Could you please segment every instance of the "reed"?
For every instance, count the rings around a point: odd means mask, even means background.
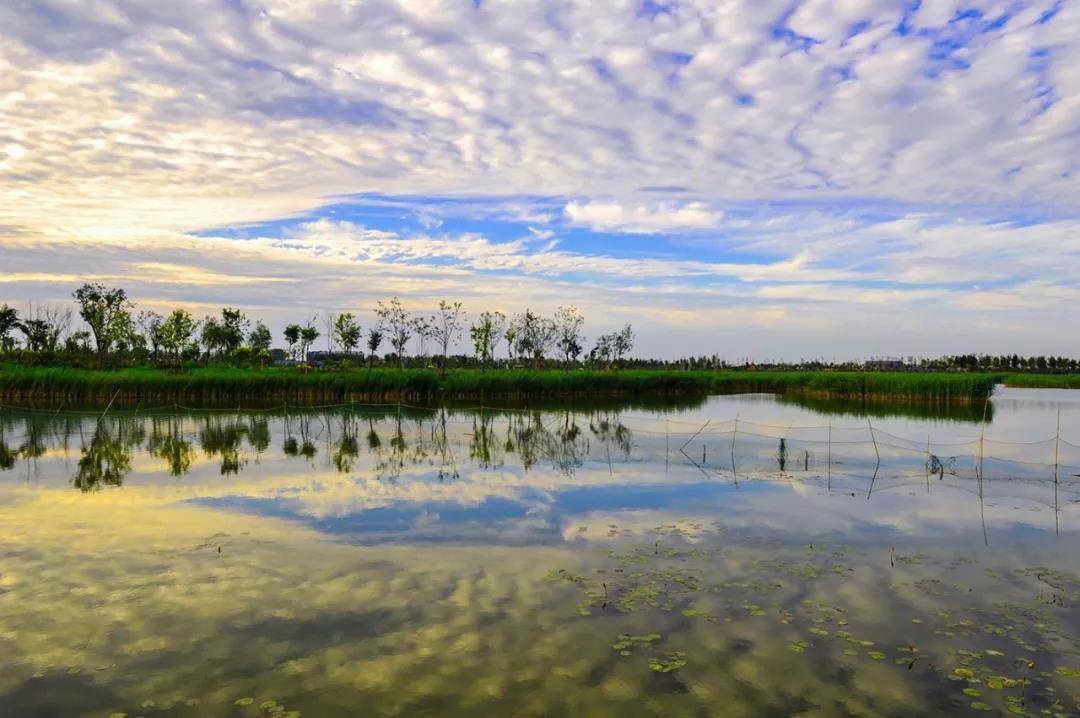
[[[256,369],[212,367],[173,371],[151,368],[96,370],[65,367],[0,366],[0,396],[7,400],[33,401],[104,402],[115,396],[124,401],[192,402],[285,401],[442,400],[465,398],[539,399],[544,397],[681,396],[744,392],[763,392],[852,401],[891,400],[944,404],[983,402],[1000,376],[988,374],[810,371],[698,371],[633,369],[614,371],[582,370],[452,370],[443,378],[434,370],[361,369],[342,371],[303,371],[293,368]]]
[[[1028,388],[1049,388],[1080,389],[1080,375],[1076,374],[1011,374],[1003,377],[1003,382],[1007,387]]]

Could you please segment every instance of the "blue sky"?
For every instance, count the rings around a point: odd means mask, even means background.
[[[107,0],[92,5],[52,0],[0,7],[0,262],[0,300],[18,305],[62,303],[81,280],[122,284],[142,307],[160,311],[183,305],[201,316],[234,304],[280,328],[319,312],[352,310],[367,324],[376,301],[398,294],[412,311],[428,312],[443,298],[462,299],[467,311],[582,308],[589,338],[630,321],[637,328],[639,355],[718,354],[728,359],[836,358],[977,351],[1076,354],[1080,298],[1080,6],[1059,1],[763,0],[759,2],[420,1],[416,0],[145,3]]]

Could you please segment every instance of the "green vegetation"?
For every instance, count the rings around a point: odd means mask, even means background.
[[[127,401],[259,401],[283,399],[300,401],[419,400],[466,398],[532,398],[566,396],[664,396],[743,392],[764,392],[855,401],[882,399],[943,404],[984,402],[999,377],[990,374],[785,371],[584,370],[449,370],[443,376],[435,369],[359,369],[309,372],[295,367],[239,368],[215,366],[176,371],[142,367],[107,370],[9,365],[0,367],[0,396],[10,400],[37,401],[107,401],[115,397]]]
[[[833,411],[864,413],[872,402],[979,412],[997,382],[1020,386],[1080,388],[1079,361],[1062,357],[1038,357],[962,355],[935,360],[890,360],[837,364],[812,361],[793,365],[729,366],[718,355],[672,361],[631,357],[636,336],[631,325],[593,338],[593,348],[585,351],[584,317],[574,306],[562,306],[549,317],[529,308],[512,316],[485,310],[471,323],[460,302],[442,300],[431,314],[409,311],[397,297],[374,307],[375,322],[366,333],[353,312],[324,312],[284,327],[285,350],[273,348],[273,334],[265,324],[230,306],[199,320],[181,307],[167,315],[135,310],[124,289],[86,283],[73,292],[78,315],[86,329],[71,330],[72,309],[29,305],[25,313],[0,305],[0,398],[26,401],[104,402],[109,401],[245,402],[446,401],[457,399],[524,400],[565,397],[701,397],[715,393],[764,392],[786,395],[793,401],[835,401]],[[474,355],[451,354],[451,349],[467,335]],[[326,351],[312,349],[321,336],[327,339]],[[392,351],[379,357],[378,348],[385,342]]]
[[[1007,386],[1021,388],[1049,388],[1080,389],[1080,374],[1008,374],[1003,379],[1003,383]]]

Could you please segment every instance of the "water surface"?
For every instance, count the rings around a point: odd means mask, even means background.
[[[916,407],[861,408],[756,395],[723,396],[674,406],[550,405],[535,409],[372,407],[240,411],[128,408],[106,412],[19,408],[0,410],[0,714],[7,716],[148,716],[805,715],[1080,714],[1080,543],[1080,399],[1065,391],[1001,390],[987,409],[942,412]]]

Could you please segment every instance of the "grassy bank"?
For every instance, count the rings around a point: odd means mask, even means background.
[[[110,400],[150,402],[243,402],[278,400],[302,402],[437,400],[471,398],[499,398],[681,396],[739,392],[767,392],[860,401],[883,399],[947,404],[982,402],[1000,377],[986,374],[801,371],[694,371],[665,370],[575,371],[545,370],[452,370],[444,378],[431,370],[362,369],[347,371],[314,371],[306,373],[290,368],[247,369],[214,367],[175,372],[151,368],[131,368],[102,371],[61,367],[1,366],[0,371],[0,397],[8,401],[105,402]]]
[[[1049,388],[1080,389],[1080,374],[1011,374],[1003,377],[1003,382],[1007,387],[1028,388]]]

